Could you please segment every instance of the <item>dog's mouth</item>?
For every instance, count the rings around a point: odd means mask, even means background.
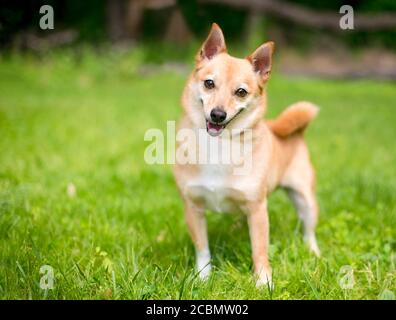
[[[211,136],[215,137],[220,135],[228,124],[238,116],[244,109],[245,108],[242,108],[230,119],[225,123],[222,124],[218,123],[214,123],[209,120],[206,120],[206,125],[208,134]]]
[[[217,124],[213,123],[208,120],[207,119],[206,124],[208,134],[214,137],[220,135],[223,131],[226,126],[226,124]]]

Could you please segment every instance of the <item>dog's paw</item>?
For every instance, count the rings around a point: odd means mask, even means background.
[[[211,271],[211,266],[212,265],[208,264],[206,266],[201,269],[198,269],[199,275],[198,273],[199,278],[203,281],[207,281],[210,275]]]
[[[321,255],[321,253],[318,245],[317,242],[315,235],[311,236],[306,236],[304,240],[305,240],[308,245],[309,248],[311,252],[312,252],[319,258]]]
[[[205,281],[209,278],[211,271],[211,266],[210,259],[211,261],[209,250],[206,249],[199,252],[197,252],[197,271],[200,279],[204,281]]]
[[[316,243],[311,245],[310,244],[310,249],[316,256],[317,257],[319,258],[321,255],[320,249],[319,248],[317,244]]]
[[[272,279],[271,272],[265,271],[263,271],[256,275],[256,288],[264,289],[268,288],[267,289],[273,290],[274,289],[274,285],[272,281]]]
[[[268,289],[272,291],[274,290],[274,284],[272,280],[261,279],[257,279],[256,284],[256,288],[261,289]]]

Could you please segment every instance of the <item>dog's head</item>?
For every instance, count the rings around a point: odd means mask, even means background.
[[[244,129],[253,125],[258,119],[262,117],[265,111],[264,93],[265,85],[270,76],[274,43],[268,42],[263,44],[244,60],[228,55],[224,38],[222,31],[217,24],[213,24],[210,33],[197,55],[195,69],[190,78],[183,97],[183,104],[193,124],[199,128],[206,127],[208,133],[212,136],[219,136],[224,129]]]

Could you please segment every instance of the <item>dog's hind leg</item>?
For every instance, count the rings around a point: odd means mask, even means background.
[[[315,229],[318,221],[319,211],[316,198],[315,189],[315,173],[310,161],[307,149],[306,149],[305,145],[302,145],[294,160],[290,165],[283,178],[282,185],[286,190],[298,213],[299,217],[303,223],[304,239],[308,244],[310,249],[318,256],[320,256],[320,251],[316,240]]]
[[[318,256],[320,256],[320,250],[318,246],[315,233],[315,229],[317,224],[318,218],[318,205],[317,205],[315,193],[312,186],[304,186],[298,187],[293,188],[287,188],[287,192],[295,207],[297,211],[299,216],[303,223],[304,239],[307,243],[312,252],[313,252]]]

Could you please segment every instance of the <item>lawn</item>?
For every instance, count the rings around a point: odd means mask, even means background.
[[[394,298],[396,288],[396,84],[376,81],[337,81],[289,78],[275,74],[269,85],[269,117],[274,116],[291,103],[301,99],[313,101],[321,107],[321,112],[306,134],[318,175],[318,195],[321,213],[318,229],[318,241],[322,251],[322,258],[318,259],[309,253],[301,239],[301,227],[293,208],[282,191],[274,192],[269,203],[271,239],[270,255],[275,285],[274,291],[255,289],[251,271],[252,267],[247,225],[243,216],[208,214],[210,245],[213,257],[214,272],[207,283],[200,283],[194,271],[194,251],[184,222],[182,203],[177,192],[170,166],[147,165],[142,157],[148,143],[143,140],[145,131],[150,128],[166,129],[166,120],[176,120],[180,114],[180,96],[186,76],[179,71],[139,72],[141,53],[122,54],[104,53],[97,55],[87,52],[77,55],[65,52],[41,57],[1,57],[0,65],[0,299],[19,299],[373,299]],[[40,268],[45,265],[52,266],[55,277],[52,289],[40,289]]]

